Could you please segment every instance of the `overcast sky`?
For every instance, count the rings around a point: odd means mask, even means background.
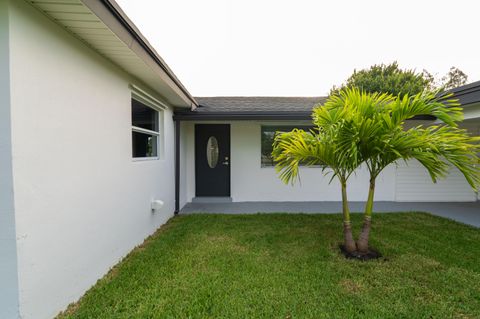
[[[439,77],[445,74],[451,66],[457,66],[469,76],[469,82],[480,80],[480,1],[468,0],[447,1],[431,0],[400,0],[394,1],[352,0],[116,0],[159,53],[190,92],[195,96],[241,95],[248,96],[317,96],[327,94],[332,85],[341,83],[356,69],[366,68],[373,64],[398,61],[402,68],[426,69]]]

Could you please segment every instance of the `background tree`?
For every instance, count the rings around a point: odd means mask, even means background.
[[[440,87],[444,89],[444,90],[448,90],[465,84],[467,83],[468,77],[464,72],[457,68],[453,66],[452,66],[447,74],[443,77],[442,76]]]
[[[373,93],[377,92],[384,93],[388,93],[395,96],[402,96],[406,94],[413,95],[417,94],[423,91],[432,84],[432,78],[426,77],[424,73],[417,73],[413,70],[404,70],[400,68],[397,62],[394,62],[388,65],[382,64],[372,66],[368,69],[364,69],[359,71],[355,70],[353,74],[339,87],[335,87],[330,91],[330,95],[337,93],[343,89],[356,87],[368,93]]]
[[[452,66],[447,74],[438,80],[431,73],[424,69],[421,73],[417,73],[415,70],[401,69],[396,61],[388,65],[384,64],[374,65],[368,69],[364,69],[359,71],[355,70],[353,74],[346,80],[346,82],[338,87],[334,86],[330,91],[330,95],[338,94],[342,89],[355,87],[368,93],[388,93],[397,96],[402,96],[406,94],[412,96],[424,91],[442,90],[446,90],[466,84],[468,77],[464,72],[457,68]]]

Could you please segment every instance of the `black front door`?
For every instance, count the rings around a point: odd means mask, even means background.
[[[195,124],[195,169],[196,191],[196,196],[230,196],[230,124]]]

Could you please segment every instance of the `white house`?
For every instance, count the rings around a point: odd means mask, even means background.
[[[334,182],[329,184],[330,179],[322,177],[321,171],[317,168],[303,167],[300,172],[302,182],[294,187],[284,184],[279,180],[270,157],[273,135],[275,131],[287,131],[294,127],[307,127],[311,122],[311,110],[313,105],[324,100],[324,98],[286,97],[210,97],[197,99],[200,105],[195,110],[179,111],[175,113],[174,119],[181,123],[180,190],[180,206],[204,196],[215,196],[226,197],[235,202],[252,201],[341,201],[340,186]],[[447,178],[434,185],[427,172],[416,162],[410,162],[408,166],[401,163],[388,167],[378,178],[377,184],[376,201],[477,201],[477,195],[468,184],[458,170],[453,170]],[[465,106],[466,119],[462,125],[474,134],[478,134],[480,129],[480,81],[456,89],[455,94]],[[364,201],[367,197],[369,178],[367,169],[358,171],[349,184],[349,199],[353,201]],[[217,140],[219,157],[215,167],[209,166],[207,146],[211,136]],[[421,117],[410,121],[410,125],[431,124],[435,123],[435,118]]]
[[[193,109],[197,104],[172,72],[114,2],[91,0],[62,0],[48,1],[0,0],[0,122],[0,318],[50,318],[78,298],[126,254],[171,217],[175,211],[174,174],[174,134],[173,109]],[[152,200],[161,200],[164,205],[152,211]]]
[[[302,184],[295,187],[283,185],[275,174],[269,155],[271,137],[276,130],[308,125],[310,109],[323,98],[219,97],[193,98],[161,58],[113,0],[0,0],[0,318],[50,318],[77,299],[125,255],[190,201],[221,198],[236,201],[339,201],[338,188],[329,184],[316,168],[302,168]],[[426,174],[414,163],[388,168],[379,179],[377,199],[388,201],[476,201],[477,197],[455,170],[446,180],[433,185]],[[465,127],[477,135],[480,127],[480,81],[454,90],[466,109]],[[350,199],[364,201],[368,174],[360,170],[350,188]],[[436,119],[424,118],[417,121],[431,123]]]

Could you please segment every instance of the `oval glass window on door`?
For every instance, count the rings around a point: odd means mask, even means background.
[[[219,150],[218,143],[217,139],[213,136],[210,136],[207,142],[207,151],[206,149],[207,162],[210,168],[215,168],[218,162]]]

